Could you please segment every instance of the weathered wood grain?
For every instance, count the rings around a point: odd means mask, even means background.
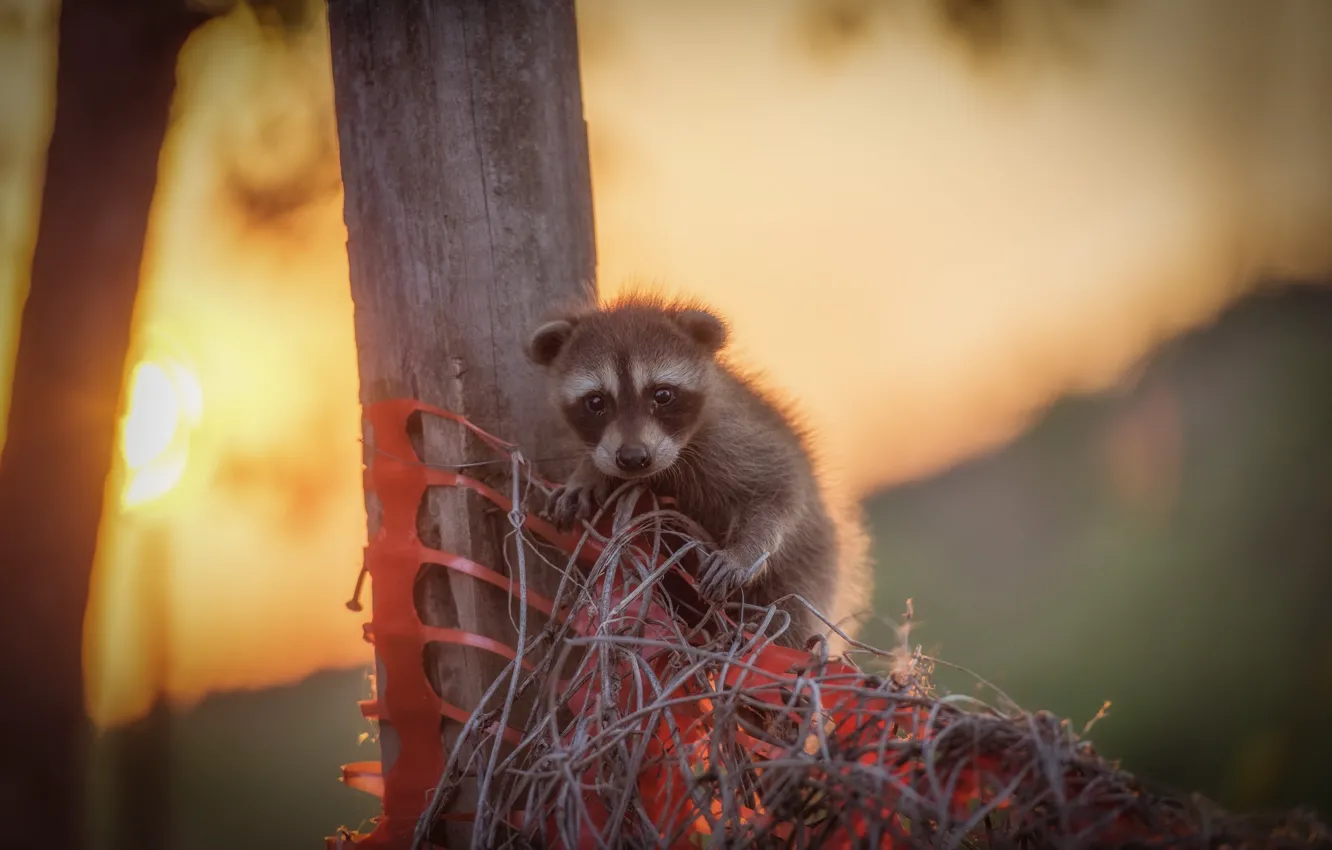
[[[564,454],[562,431],[549,413],[541,378],[522,353],[526,335],[553,304],[581,296],[596,274],[590,180],[572,0],[416,0],[386,4],[377,0],[331,0],[329,22],[362,403],[407,395],[464,414],[485,430],[519,443],[530,458]],[[419,523],[423,541],[505,571],[505,517],[464,492],[432,491]],[[420,582],[419,603],[426,621],[513,641],[511,604],[502,592],[444,570],[425,570]],[[451,646],[432,655],[433,684],[448,699],[469,709],[502,666],[493,657]],[[454,426],[426,424],[419,436],[422,455],[428,463],[457,464],[493,457]],[[391,760],[396,741],[383,729],[384,757]],[[372,533],[378,507],[367,499]],[[536,574],[533,582],[552,592],[554,585]],[[366,433],[367,451],[373,451],[373,434]]]

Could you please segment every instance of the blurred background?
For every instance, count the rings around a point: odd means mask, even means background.
[[[1092,734],[1100,749],[1149,779],[1248,811],[1306,805],[1332,816],[1332,616],[1332,49],[1332,6],[1313,0],[937,0],[579,0],[578,11],[602,292],[642,281],[705,297],[733,320],[738,358],[802,408],[843,485],[864,499],[876,556],[875,613],[893,619],[914,599],[914,642],[995,682],[1026,708],[1047,708],[1081,725],[1112,701]],[[339,764],[379,756],[355,702],[371,692],[360,616],[345,610],[364,544],[356,370],[326,26],[321,2],[231,6],[196,32],[184,48],[147,248],[120,456],[109,487],[89,615],[85,668],[103,763],[134,735],[159,694],[169,697],[178,847],[313,846],[338,825],[362,826],[378,803],[338,784]],[[0,424],[4,418],[53,111],[55,2],[0,0]],[[889,622],[870,623],[873,642],[893,640]]]

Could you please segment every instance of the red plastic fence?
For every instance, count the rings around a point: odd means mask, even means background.
[[[427,626],[420,621],[413,597],[414,582],[422,563],[437,563],[512,592],[509,578],[462,556],[426,547],[417,537],[417,509],[429,486],[464,487],[507,510],[512,502],[479,481],[451,471],[427,467],[417,459],[408,434],[408,419],[418,411],[457,422],[500,452],[509,452],[513,446],[479,429],[460,416],[415,400],[386,400],[366,407],[364,413],[373,428],[376,452],[366,467],[365,490],[378,496],[382,507],[381,525],[365,549],[364,564],[373,586],[372,621],[364,626],[366,639],[375,645],[378,668],[376,698],[360,703],[364,717],[390,723],[400,743],[398,758],[384,771],[380,762],[359,762],[343,767],[346,784],[382,797],[382,813],[373,832],[364,836],[340,836],[327,839],[329,849],[352,845],[369,850],[409,847],[418,818],[427,805],[444,765],[439,733],[440,715],[464,723],[471,710],[439,699],[426,677],[422,661],[425,644],[431,641],[473,646],[513,659],[514,649],[489,638],[464,631]],[[532,514],[524,518],[528,529],[572,552],[577,540]],[[529,590],[527,604],[548,615],[552,613],[552,601]],[[594,545],[583,547],[594,561],[600,549]]]
[[[390,723],[400,739],[399,757],[384,771],[376,761],[345,766],[346,783],[381,796],[383,812],[371,834],[328,838],[328,849],[404,850],[410,846],[417,821],[428,804],[445,763],[439,737],[440,715],[465,722],[471,710],[442,701],[428,683],[422,662],[425,643],[436,641],[480,647],[513,660],[514,649],[475,634],[426,626],[419,619],[413,597],[413,583],[422,563],[438,563],[516,594],[509,578],[461,556],[424,547],[416,533],[417,509],[429,486],[468,488],[507,511],[513,506],[502,494],[465,475],[427,467],[417,460],[406,431],[409,417],[418,411],[456,421],[503,454],[515,447],[478,429],[458,415],[411,400],[390,400],[369,406],[365,412],[373,426],[377,451],[368,466],[365,488],[378,496],[383,508],[381,526],[365,550],[365,564],[374,586],[372,617],[364,631],[375,646],[380,670],[376,699],[361,703],[364,716]],[[689,805],[689,776],[673,765],[681,754],[701,772],[706,770],[713,722],[710,699],[717,689],[742,687],[781,713],[802,669],[814,661],[812,654],[766,643],[727,666],[719,681],[682,683],[677,693],[663,695],[673,706],[650,732],[654,743],[638,783],[644,804],[666,833],[682,836],[675,847],[696,847],[698,838],[710,834],[709,818]],[[881,687],[855,667],[832,660],[821,667],[822,704],[826,715],[825,736],[843,752],[860,752],[859,762],[883,766],[881,740],[903,734],[921,740],[942,734],[945,728],[927,707],[905,707],[890,696],[865,698],[865,689]],[[1005,809],[1018,782],[996,758],[979,757],[957,776],[947,805],[961,823],[980,805]],[[537,516],[527,515],[524,526],[568,552],[580,551],[580,560],[593,564],[602,550],[596,542],[561,533]],[[1114,840],[1161,836],[1161,829],[1110,813]],[[899,789],[923,786],[921,764],[909,758],[889,766]],[[865,847],[866,827],[852,816],[852,825],[822,845],[834,848]],[[587,800],[593,819],[577,845],[592,848],[609,814],[594,800]],[[887,793],[870,814],[885,821],[894,819],[895,794]],[[736,729],[736,739],[763,756],[770,746]],[[596,711],[586,693],[574,693],[568,702],[574,711]],[[579,633],[591,634],[597,625],[581,610],[572,624]],[[529,591],[528,604],[550,616],[552,601]],[[751,824],[764,824],[770,816],[760,808],[739,812]],[[1065,774],[1069,792],[1077,793],[1078,777]],[[790,825],[771,822],[771,829],[779,838]],[[520,826],[523,813],[513,812],[508,818]],[[894,847],[892,838],[883,838],[880,848]],[[610,588],[611,596],[621,598],[622,588]],[[1075,831],[1087,824],[1068,824]]]

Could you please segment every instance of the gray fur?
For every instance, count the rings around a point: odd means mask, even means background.
[[[699,522],[721,547],[708,558],[698,573],[704,598],[768,605],[795,593],[833,619],[839,577],[839,539],[808,450],[807,438],[790,415],[716,355],[725,343],[725,325],[715,314],[698,307],[638,297],[562,318],[558,345],[551,345],[551,323],[538,330],[540,356],[531,358],[546,369],[552,383],[552,398],[559,399],[564,376],[590,374],[636,357],[698,365],[706,376],[699,393],[703,402],[687,426],[672,437],[671,465],[643,477],[656,494],[675,497],[681,512]],[[628,475],[610,475],[604,461],[605,446],[590,446],[586,456],[552,501],[552,515],[562,527],[590,517],[607,494]],[[793,618],[783,642],[802,646],[810,636],[828,629],[797,600],[779,603]],[[767,560],[742,588],[742,579],[766,552]],[[593,461],[598,447],[604,453],[601,466]],[[620,427],[606,430],[620,440]]]

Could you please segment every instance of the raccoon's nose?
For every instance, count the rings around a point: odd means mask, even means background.
[[[638,471],[647,467],[650,463],[650,456],[646,448],[639,446],[622,446],[617,452],[615,458],[616,463],[619,468],[626,471]]]

